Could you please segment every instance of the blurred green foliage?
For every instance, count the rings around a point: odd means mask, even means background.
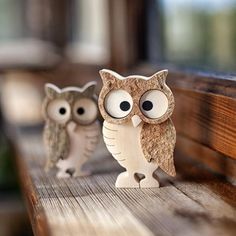
[[[174,1],[170,0],[161,0],[163,18],[164,50],[164,54],[163,56],[166,61],[177,65],[189,67],[218,70],[228,72],[236,71],[236,29],[235,25],[236,19],[236,0],[183,0],[178,0]]]

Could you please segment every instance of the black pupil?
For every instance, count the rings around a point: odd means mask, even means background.
[[[84,108],[80,107],[77,109],[77,113],[80,115],[83,115],[85,112]]]
[[[153,103],[150,101],[146,101],[142,104],[142,108],[146,111],[150,111],[153,107]]]
[[[126,101],[124,101],[120,103],[120,109],[123,111],[128,111],[130,108],[130,103]]]
[[[66,113],[66,109],[63,107],[62,106],[59,110],[59,112],[62,116],[63,115]]]

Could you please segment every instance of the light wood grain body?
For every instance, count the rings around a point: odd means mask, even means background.
[[[100,126],[98,121],[97,121],[92,124],[87,126],[85,126],[77,125],[72,123],[67,126],[67,130],[70,141],[70,149],[69,154],[67,159],[58,161],[57,166],[60,170],[64,172],[68,169],[74,168],[75,169],[75,173],[79,174],[81,171],[82,166],[93,154],[99,140],[100,130]]]
[[[154,172],[158,167],[156,163],[151,163],[146,160],[143,153],[140,141],[140,135],[142,128],[142,124],[137,127],[133,127],[131,122],[122,125],[112,124],[104,120],[103,129],[103,135],[104,141],[108,149],[111,153],[114,158],[118,161],[120,165],[127,169],[127,171],[134,174],[135,173],[148,174],[146,173]]]

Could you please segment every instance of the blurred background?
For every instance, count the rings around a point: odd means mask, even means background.
[[[46,82],[52,82],[59,86],[74,85],[81,85],[90,80],[97,80],[100,86],[98,70],[105,67],[112,69],[124,74],[141,66],[146,65],[159,66],[164,64],[167,69],[169,65],[198,70],[232,72],[236,71],[236,0],[118,0],[0,0],[0,117],[0,235],[32,235],[31,229],[19,188],[14,156],[14,152],[11,147],[17,132],[31,132],[35,129],[41,129],[43,125],[41,113],[41,104],[44,94],[43,87]]]

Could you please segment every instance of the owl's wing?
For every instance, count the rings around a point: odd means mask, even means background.
[[[66,159],[68,155],[69,147],[69,139],[66,129],[62,129],[62,131],[61,129],[58,136],[58,140],[55,144],[56,156],[57,162],[60,159]]]
[[[171,120],[169,118],[168,120],[159,125],[156,125],[144,124],[141,133],[141,144],[144,155],[148,162],[149,161],[155,161],[161,169],[171,176],[175,176],[176,173],[174,164],[173,153],[176,141],[176,132],[173,124]]]
[[[49,169],[55,165],[59,159],[64,159],[68,156],[69,146],[69,140],[68,135],[65,129],[65,128],[62,127],[56,124],[46,124],[44,131],[44,139],[45,145],[47,149],[47,167],[45,168]]]

